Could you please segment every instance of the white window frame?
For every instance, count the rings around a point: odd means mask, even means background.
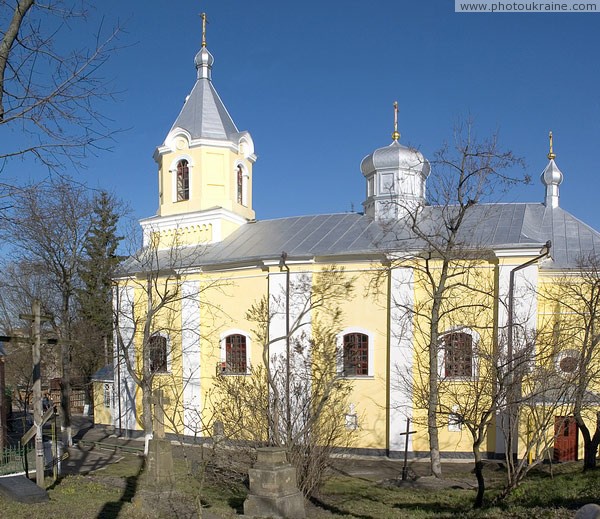
[[[453,381],[468,380],[473,380],[478,378],[478,366],[479,357],[477,353],[480,340],[480,336],[478,332],[470,328],[463,326],[458,326],[444,331],[439,337],[438,356],[438,377],[443,380]],[[471,376],[469,377],[460,376],[454,377],[445,377],[445,360],[446,358],[444,337],[453,333],[464,333],[470,335],[472,339],[471,372]]]
[[[344,378],[357,379],[374,378],[374,334],[369,330],[359,327],[347,327],[340,332],[336,337],[337,359],[337,371],[339,376],[343,376]],[[344,336],[351,333],[360,333],[366,335],[368,338],[368,371],[367,375],[344,375]]]
[[[231,335],[243,335],[246,339],[246,373],[231,373],[223,372],[222,375],[233,376],[240,376],[249,375],[251,371],[251,366],[250,362],[251,356],[251,339],[250,335],[247,331],[239,329],[230,329],[220,335],[220,363],[222,367],[226,362],[226,338]]]

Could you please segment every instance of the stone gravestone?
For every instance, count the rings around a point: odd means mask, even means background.
[[[600,519],[600,506],[596,504],[587,504],[579,509],[576,514],[575,519]]]
[[[153,425],[154,437],[149,441],[148,450],[147,482],[156,487],[174,483],[174,474],[172,448],[170,441],[165,439],[164,424],[164,405],[168,404],[169,400],[164,397],[162,390],[157,390],[153,392],[153,406],[154,410],[153,419]]]
[[[269,447],[257,449],[257,461],[253,468],[249,470],[250,492],[244,503],[244,514],[253,517],[304,519],[305,515],[304,498],[297,486],[296,469],[287,462],[286,450],[282,448]]]

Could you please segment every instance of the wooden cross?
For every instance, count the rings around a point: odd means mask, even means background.
[[[170,403],[170,399],[164,396],[164,393],[161,389],[153,390],[153,405],[154,409],[153,418],[153,432],[158,439],[165,439],[165,434],[164,425],[165,419],[164,406]]]
[[[50,316],[41,315],[41,302],[36,299],[32,302],[32,310],[31,314],[21,314],[19,318],[33,321],[33,336],[28,338],[5,336],[0,336],[0,342],[31,342],[32,346],[33,376],[32,377],[33,383],[32,387],[33,399],[34,422],[33,431],[29,439],[35,435],[36,460],[36,484],[44,489],[44,458],[42,429],[43,421],[43,413],[41,383],[41,325],[42,321],[51,320]],[[48,343],[56,343],[56,340],[50,341],[49,339]]]
[[[410,431],[410,418],[406,418],[406,432],[400,433],[400,436],[406,436],[405,440],[404,457],[404,462],[402,470],[402,481],[407,481],[408,471],[407,459],[408,453],[408,445],[409,435],[417,433],[414,431]]]

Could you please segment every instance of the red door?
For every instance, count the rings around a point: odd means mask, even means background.
[[[577,455],[578,451],[577,447],[578,429],[574,417],[561,417],[557,416],[555,419],[554,457],[554,461],[573,461],[577,460]]]

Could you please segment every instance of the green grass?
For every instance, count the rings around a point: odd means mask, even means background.
[[[581,473],[581,464],[566,464],[553,468],[553,475],[546,466],[530,474],[527,480],[501,506],[489,507],[479,511],[471,510],[475,494],[473,489],[448,489],[430,490],[389,486],[370,480],[337,475],[326,483],[319,499],[308,505],[307,517],[318,519],[344,517],[363,519],[410,518],[537,518],[572,518],[579,507],[590,502],[600,502],[600,471]],[[66,517],[70,519],[140,519],[144,517],[193,517],[197,504],[197,496],[201,496],[203,508],[218,517],[234,517],[241,512],[247,488],[240,482],[209,478],[204,485],[190,475],[181,460],[176,460],[176,484],[171,494],[155,501],[152,492],[143,489],[140,458],[129,454],[120,461],[92,474],[65,477],[56,484],[47,479],[50,501],[42,504],[26,505],[12,502],[0,497],[0,519],[46,519],[50,517]],[[487,494],[488,504],[500,488],[501,472],[490,469],[488,475],[493,487]]]

